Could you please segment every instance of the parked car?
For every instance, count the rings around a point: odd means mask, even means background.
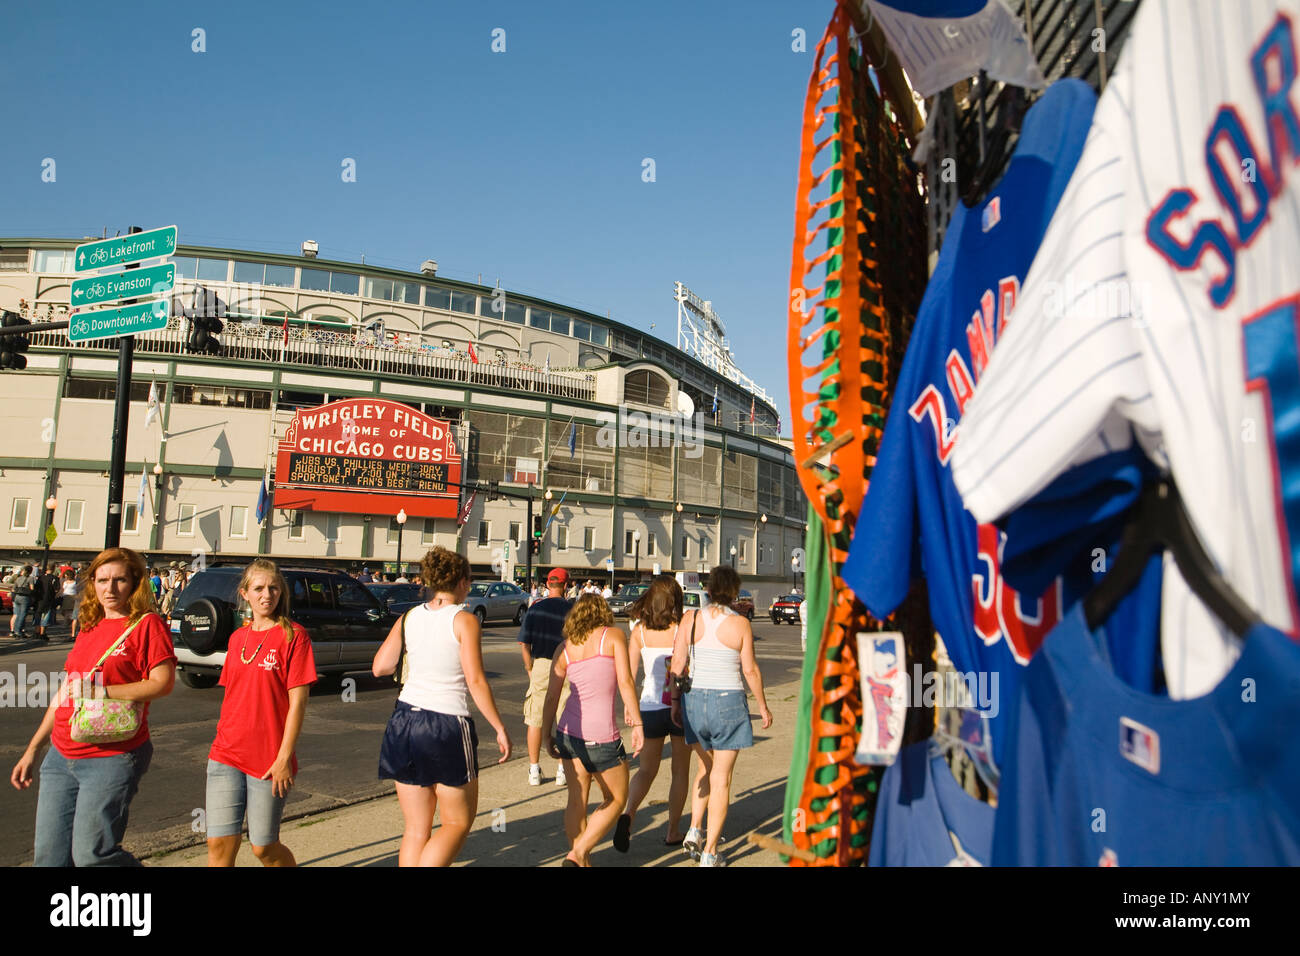
[[[748,620],[752,622],[755,610],[752,592],[748,590],[741,589],[735,602],[732,603],[731,607],[734,612],[743,616]]]
[[[369,670],[375,654],[397,619],[366,587],[342,572],[318,568],[280,565],[290,591],[290,616],[310,633],[318,674],[333,675]],[[229,636],[246,620],[247,606],[236,593],[245,566],[216,564],[192,576],[169,617],[181,679],[190,688],[208,688],[217,684],[225,659]]]
[[[799,623],[799,608],[804,598],[798,594],[785,594],[777,597],[770,606],[769,613],[773,623]]]
[[[706,591],[696,588],[683,589],[683,610],[697,609],[701,609],[711,604]]]
[[[529,594],[517,585],[507,582],[480,582],[472,585],[465,603],[466,609],[478,616],[480,623],[505,622],[521,623],[529,604]]]
[[[421,585],[406,583],[371,583],[363,586],[373,595],[392,613],[400,615],[426,601],[424,589]]]
[[[620,587],[618,591],[606,601],[615,617],[627,617],[627,608],[644,594],[650,588],[648,583],[641,582],[626,584]]]

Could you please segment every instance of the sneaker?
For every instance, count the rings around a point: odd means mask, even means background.
[[[698,866],[703,867],[725,867],[726,863],[716,854],[701,853]]]
[[[541,772],[540,765],[531,765],[529,770],[528,783],[531,786],[539,786],[541,782]]]
[[[563,765],[561,764],[557,766],[555,782],[556,786],[565,786],[568,784]]]
[[[704,841],[704,836],[701,830],[697,828],[690,828],[682,844],[682,849],[690,856],[692,860],[699,860]]]

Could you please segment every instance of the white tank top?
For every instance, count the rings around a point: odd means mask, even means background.
[[[667,709],[668,705],[663,703],[666,675],[673,651],[672,646],[664,647],[650,647],[642,645],[641,654],[644,677],[639,709],[646,710]]]
[[[467,687],[460,656],[461,647],[453,632],[452,626],[455,615],[464,609],[464,605],[452,605],[430,610],[427,605],[419,605],[408,614],[405,630],[406,652],[409,663],[409,674],[399,696],[400,701],[422,709],[454,716],[469,716],[467,705]]]
[[[711,604],[708,608],[697,610],[696,639],[693,650],[694,654],[692,688],[723,690],[743,690],[740,653],[721,643],[716,633],[724,620],[735,613],[732,609]]]

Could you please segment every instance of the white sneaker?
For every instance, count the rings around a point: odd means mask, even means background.
[[[701,853],[698,865],[701,867],[726,867],[725,862],[716,854]]]
[[[556,786],[566,786],[567,780],[563,765],[561,764],[557,766],[555,782]]]
[[[531,786],[539,786],[541,782],[541,770],[540,765],[535,764],[530,766],[528,780],[528,784]]]
[[[683,841],[682,848],[693,860],[699,860],[704,841],[704,835],[700,829],[691,827]]]

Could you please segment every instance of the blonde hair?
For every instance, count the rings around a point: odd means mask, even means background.
[[[580,596],[566,617],[563,627],[563,637],[575,645],[581,645],[596,628],[613,626],[615,622],[614,615],[603,598],[597,594],[588,593]]]
[[[143,557],[134,550],[118,547],[103,550],[92,560],[81,581],[82,594],[77,617],[81,632],[95,626],[106,617],[94,586],[95,574],[99,568],[108,563],[123,563],[133,579],[133,590],[127,612],[128,624],[156,610],[156,600]]]
[[[291,643],[294,637],[293,625],[290,615],[290,596],[287,582],[282,573],[274,562],[264,558],[256,558],[247,567],[241,578],[238,589],[241,599],[247,600],[244,595],[251,583],[254,574],[264,574],[272,576],[275,584],[279,589],[279,597],[269,616],[275,618],[278,625],[284,630],[286,642]]]

